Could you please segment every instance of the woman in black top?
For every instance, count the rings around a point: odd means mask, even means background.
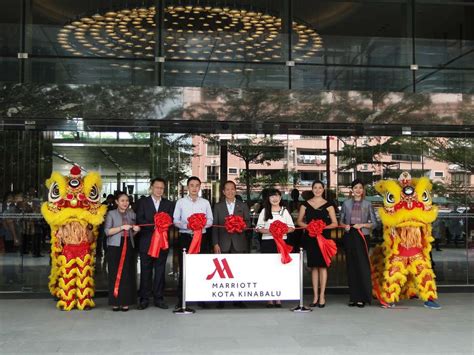
[[[327,239],[330,239],[331,228],[337,227],[337,221],[334,206],[324,199],[324,185],[321,181],[317,180],[312,183],[312,191],[314,196],[310,199],[302,204],[300,208],[297,223],[300,226],[306,228],[309,223],[314,219],[324,221],[327,227],[323,232],[323,236]],[[323,308],[325,305],[325,291],[327,280],[327,266],[316,239],[308,236],[306,230],[303,237],[303,244],[307,254],[307,265],[311,270],[313,290],[313,301],[309,306]]]

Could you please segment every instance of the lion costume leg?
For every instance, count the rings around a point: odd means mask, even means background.
[[[77,266],[78,264],[77,271],[76,284],[77,308],[82,310],[95,307],[95,304],[92,298],[94,295],[94,282],[93,278],[94,274],[94,257],[91,251],[91,249],[93,250],[89,244],[87,247],[87,253],[81,256],[76,258]],[[92,247],[96,245],[94,244]]]
[[[64,245],[63,254],[58,259],[60,265],[59,270],[59,281],[58,283],[59,289],[57,293],[59,300],[56,307],[68,311],[75,307],[81,310],[93,308],[95,305],[92,299],[94,295],[94,283],[93,279],[94,263],[94,259],[91,253],[91,247],[90,243],[82,243],[78,245]]]
[[[396,258],[391,258],[387,263],[385,268],[385,272],[383,273],[384,279],[381,290],[381,295],[383,300],[388,303],[395,303],[399,301],[401,292],[403,287],[407,281],[407,277],[409,272],[404,263]]]
[[[414,276],[415,281],[419,296],[423,301],[433,300],[437,300],[437,290],[435,280],[435,276],[431,266],[430,262],[424,259],[420,259],[412,262],[409,266],[409,270]]]
[[[416,283],[415,277],[410,271],[407,276],[407,281],[403,287],[401,292],[401,296],[400,297],[404,299],[410,299],[418,297],[418,291]]]

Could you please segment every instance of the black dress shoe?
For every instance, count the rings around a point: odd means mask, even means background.
[[[140,310],[144,310],[144,309],[148,308],[149,305],[148,302],[140,302],[138,305],[137,309]]]
[[[155,307],[162,309],[168,309],[169,307],[165,302],[161,301],[162,302],[156,302],[155,305],[154,303]]]

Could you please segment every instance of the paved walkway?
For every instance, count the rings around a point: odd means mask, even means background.
[[[401,304],[405,309],[386,310],[373,306],[362,309],[347,307],[345,295],[328,295],[326,309],[316,309],[310,314],[295,314],[285,309],[265,309],[262,304],[250,304],[249,309],[235,309],[231,305],[222,310],[213,309],[201,310],[190,316],[178,316],[167,310],[152,308],[143,311],[131,310],[127,313],[113,312],[107,307],[105,298],[97,299],[98,308],[88,312],[61,312],[55,309],[53,301],[44,299],[24,300],[0,300],[0,354],[21,353],[113,353],[140,354],[153,353],[188,354],[378,354],[474,354],[474,294],[441,294],[442,310],[430,310],[423,307],[421,301],[407,301]]]

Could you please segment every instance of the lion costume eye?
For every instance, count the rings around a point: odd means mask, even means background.
[[[393,204],[395,201],[394,195],[390,192],[386,192],[386,198],[385,198],[387,203],[389,204]]]
[[[100,196],[99,195],[99,190],[97,186],[95,185],[94,184],[91,188],[88,198],[90,201],[95,202],[99,201]]]
[[[429,191],[425,190],[422,194],[422,201],[426,203],[430,201],[431,198],[430,195]]]
[[[50,186],[48,200],[52,202],[56,202],[61,198],[59,188],[59,186],[56,182],[52,182],[54,183]]]

